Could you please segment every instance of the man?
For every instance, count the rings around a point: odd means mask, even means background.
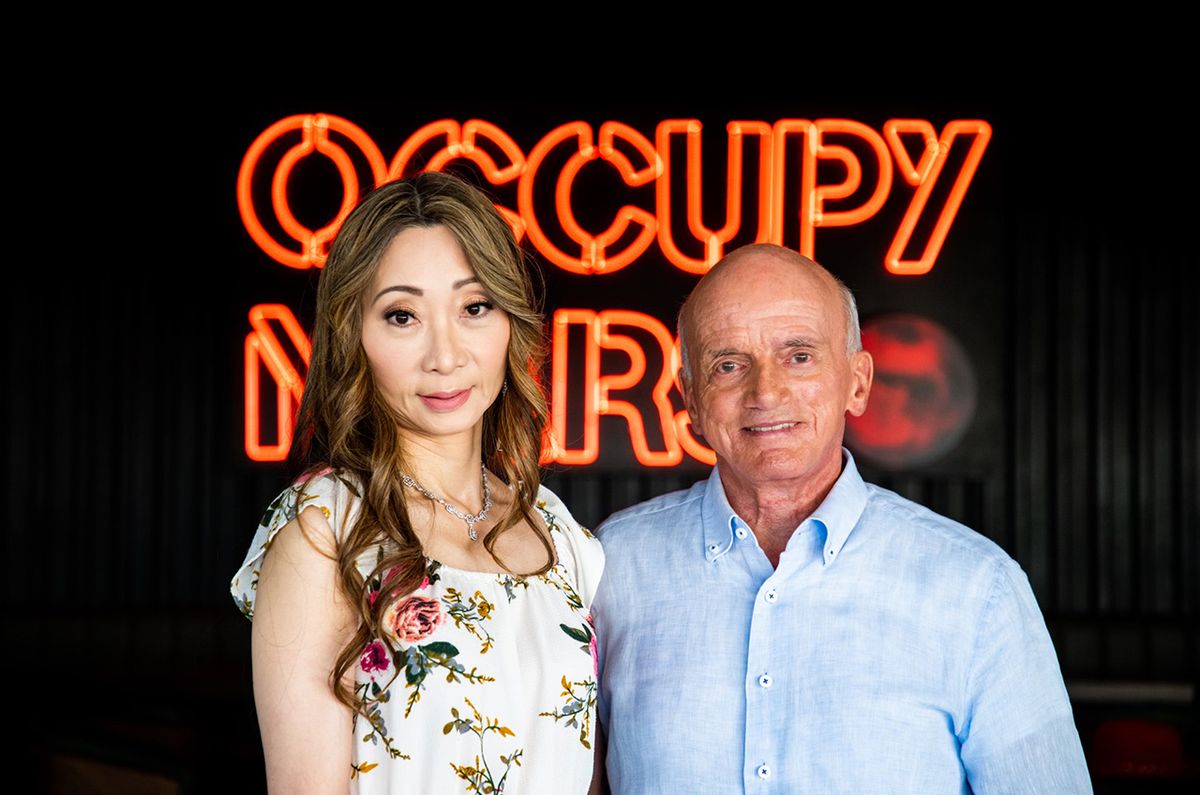
[[[694,429],[716,453],[717,464],[707,481],[618,512],[596,528],[608,561],[593,608],[600,651],[600,721],[607,734],[607,774],[614,795],[661,793],[1091,793],[1089,775],[1053,646],[1025,575],[1014,560],[984,536],[891,492],[863,482],[843,441],[845,415],[865,412],[873,374],[871,356],[862,350],[853,296],[817,263],[779,246],[753,245],[733,251],[702,278],[680,312],[683,395]]]

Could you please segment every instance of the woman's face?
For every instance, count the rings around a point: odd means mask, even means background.
[[[510,328],[507,313],[495,306],[474,274],[458,241],[445,226],[407,228],[394,238],[383,255],[373,284],[363,299],[362,343],[377,385],[391,406],[404,418],[404,429],[420,437],[443,438],[478,431],[484,412],[497,397],[505,377]]]

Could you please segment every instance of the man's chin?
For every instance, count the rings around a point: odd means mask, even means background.
[[[736,457],[717,457],[723,476],[727,474],[747,484],[757,486],[772,482],[807,481],[820,477],[827,469],[835,480],[841,469],[840,447],[836,449],[829,462],[821,461],[810,448],[797,448],[794,443],[790,445],[760,446],[751,451],[743,451]]]

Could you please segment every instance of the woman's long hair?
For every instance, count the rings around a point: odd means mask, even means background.
[[[340,586],[360,616],[357,632],[338,656],[330,677],[337,696],[354,710],[364,709],[345,679],[370,642],[389,637],[380,625],[387,608],[419,587],[425,572],[425,557],[410,522],[401,472],[408,471],[400,433],[401,418],[376,387],[362,343],[363,297],[373,283],[382,256],[396,235],[408,228],[443,226],[455,236],[481,285],[510,320],[506,388],[484,414],[482,440],[484,463],[514,489],[514,504],[482,540],[485,547],[503,568],[509,569],[493,550],[499,537],[522,519],[534,526],[533,507],[540,483],[539,456],[548,411],[538,377],[546,354],[543,319],[528,263],[505,220],[482,190],[455,176],[437,172],[429,172],[387,183],[369,192],[347,216],[333,242],[318,285],[311,357],[297,419],[297,435],[290,454],[292,467],[310,477],[330,466],[358,490],[360,508],[351,528],[335,528]],[[358,561],[369,558],[375,564],[366,578],[359,572]],[[547,553],[546,571],[555,559],[550,540],[542,537]]]

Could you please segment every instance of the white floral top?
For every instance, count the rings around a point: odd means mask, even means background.
[[[352,770],[347,771],[349,792],[439,794],[457,792],[506,793],[585,793],[591,780],[596,716],[596,643],[589,610],[605,561],[598,539],[575,521],[556,495],[542,486],[536,503],[551,532],[559,561],[547,573],[526,578],[451,568],[429,560],[425,580],[416,592],[399,600],[383,619],[396,653],[393,658],[382,638],[367,645],[356,668],[357,691],[371,718],[355,717]],[[261,559],[276,532],[311,504],[320,508],[339,537],[350,527],[358,507],[357,489],[333,472],[326,472],[302,490],[298,483],[285,490],[270,504],[230,588],[234,599],[251,620]],[[370,575],[375,560],[358,561],[363,577]],[[379,590],[378,577],[368,587]]]

